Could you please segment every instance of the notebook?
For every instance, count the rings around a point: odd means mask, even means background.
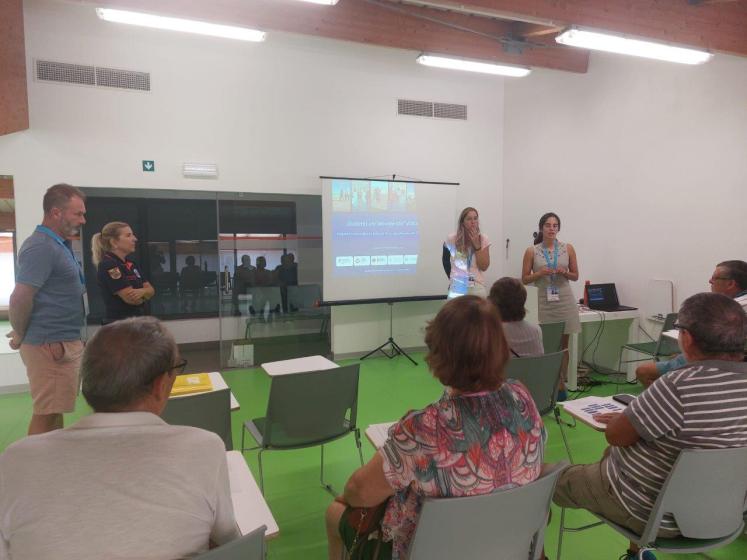
[[[615,283],[605,283],[603,284],[591,284],[586,287],[588,296],[588,307],[593,310],[610,311],[620,311],[635,310],[638,308],[620,305],[617,293]]]
[[[201,373],[197,374],[177,375],[170,396],[178,396],[188,394],[212,391],[214,389],[208,373]]]

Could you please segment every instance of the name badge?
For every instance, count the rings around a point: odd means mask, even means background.
[[[469,275],[468,280],[468,286],[469,288],[473,288],[475,285],[475,276],[473,275]]]
[[[547,302],[555,302],[560,301],[560,295],[559,290],[556,286],[552,285],[547,288]]]

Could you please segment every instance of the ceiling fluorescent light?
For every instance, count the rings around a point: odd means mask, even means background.
[[[711,59],[713,55],[706,51],[676,46],[618,35],[572,28],[565,31],[556,37],[557,42],[565,45],[648,58],[692,65],[705,63]]]
[[[434,67],[467,71],[514,77],[523,77],[527,75],[531,72],[530,68],[489,63],[463,59],[421,54],[416,60],[421,64]]]
[[[332,6],[337,4],[339,0],[301,0],[303,1],[311,3],[319,4],[328,5]]]
[[[160,16],[136,12],[105,8],[96,8],[97,16],[106,21],[162,29],[200,34],[247,41],[260,42],[265,40],[266,33],[262,31],[246,28],[216,24],[193,20]]]

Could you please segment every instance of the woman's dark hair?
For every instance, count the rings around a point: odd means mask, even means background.
[[[553,212],[549,212],[542,215],[539,221],[538,232],[533,233],[534,245],[542,243],[543,239],[543,227],[549,218],[555,218],[558,222],[558,230],[560,230],[561,225],[561,221],[558,215]]]
[[[504,277],[497,280],[492,286],[488,298],[496,307],[499,312],[503,322],[511,322],[523,320],[526,314],[525,305],[527,297],[527,292],[520,280],[509,277]]]
[[[504,379],[504,368],[509,356],[509,350],[502,328],[500,315],[493,304],[479,297],[467,295],[448,301],[426,328],[425,342],[428,348],[428,353],[425,359],[434,375],[442,384],[464,392],[470,392],[497,389]]]

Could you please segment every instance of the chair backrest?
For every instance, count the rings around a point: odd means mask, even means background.
[[[673,329],[677,318],[677,313],[670,313],[666,315],[662,330],[657,343],[656,351],[656,355],[663,355],[665,356],[680,353],[680,349],[677,341],[663,334],[666,331]]]
[[[681,452],[661,490],[641,538],[653,543],[663,514],[672,513],[683,536],[695,539],[712,539],[725,537],[739,530],[743,523],[743,517],[747,504],[747,447],[726,449],[689,449]]]
[[[359,372],[359,363],[337,368],[319,371],[276,376],[272,378],[267,410],[264,434],[264,444],[269,447],[300,447],[322,443],[343,435],[356,428]]]
[[[565,326],[565,322],[558,322],[554,323],[539,324],[542,331],[544,352],[547,354],[557,352],[561,350],[562,336],[564,334]]]
[[[172,425],[183,425],[201,428],[215,433],[223,439],[227,451],[233,450],[230,410],[230,390],[226,388],[220,390],[194,394],[168,399],[166,406],[161,416],[163,420]]]
[[[309,285],[288,286],[287,289],[288,304],[290,308],[299,309],[306,309],[313,308],[321,299],[321,287],[317,284],[311,284]]]
[[[505,560],[525,560],[539,558],[551,500],[558,477],[568,463],[564,462],[546,466],[540,478],[526,485],[485,495],[454,498],[429,498],[425,500],[410,549],[409,560],[424,560],[455,559],[464,560],[494,558]]]
[[[511,378],[521,381],[528,389],[539,411],[543,415],[554,409],[556,403],[560,377],[562,361],[565,351],[542,355],[519,358],[513,358],[506,363],[506,378]]]
[[[243,536],[195,557],[194,560],[265,560],[265,536],[266,526],[262,526]]]

